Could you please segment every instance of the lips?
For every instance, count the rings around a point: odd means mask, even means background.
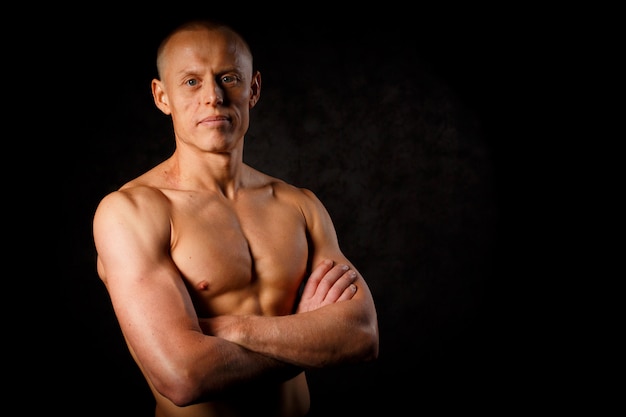
[[[199,124],[221,124],[226,123],[230,121],[230,118],[226,116],[221,115],[218,115],[214,116],[210,116],[200,120]]]

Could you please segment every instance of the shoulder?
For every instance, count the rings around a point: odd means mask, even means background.
[[[315,192],[308,188],[294,185],[283,181],[276,181],[271,184],[272,191],[274,196],[279,202],[292,207],[300,213],[304,221],[305,226],[316,248],[320,248],[324,247],[328,248],[337,246],[337,241],[335,229],[332,219],[326,207],[318,197]]]
[[[137,186],[125,185],[123,187],[104,196],[99,203],[96,210],[96,214],[104,212],[122,212],[120,213],[149,210],[152,211],[161,209],[165,209],[168,203],[166,197],[161,190],[152,187],[144,186]]]
[[[129,231],[150,228],[169,230],[170,208],[169,201],[162,191],[153,187],[141,186],[125,186],[106,195],[101,200],[95,210],[93,222],[94,234],[109,234],[120,229],[125,229]]]
[[[321,205],[321,202],[315,193],[311,190],[307,188],[297,186],[283,182],[278,182],[273,184],[273,189],[277,195],[292,199],[297,204],[305,207],[313,205],[314,206]]]
[[[276,199],[284,203],[292,205],[299,210],[309,226],[310,227],[317,224],[329,222],[330,218],[326,208],[315,192],[308,188],[287,183],[283,181],[277,181],[272,183],[272,190]]]
[[[319,214],[326,215],[326,209],[320,200],[314,192],[308,188],[296,185],[279,178],[266,174],[246,165],[247,171],[247,187],[252,190],[264,190],[262,193],[274,199],[281,204],[289,205],[294,207],[300,211],[306,218]]]
[[[299,206],[303,206],[321,204],[314,192],[307,188],[295,185],[287,182],[281,179],[260,173],[257,185],[267,190],[277,199],[285,203],[290,203]]]

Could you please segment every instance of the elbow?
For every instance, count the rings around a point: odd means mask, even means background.
[[[356,331],[353,335],[352,340],[357,342],[353,344],[353,347],[357,349],[353,353],[354,357],[357,362],[368,362],[376,360],[379,355],[379,329],[377,315],[374,313],[361,316],[358,321],[358,325],[355,327]]]
[[[349,344],[350,346],[348,355],[352,358],[348,362],[358,363],[375,361],[379,355],[379,327],[376,315],[369,315],[360,318],[357,325],[352,328],[352,331],[347,331],[346,334],[349,335]]]
[[[356,328],[351,332],[345,334],[350,334],[348,345],[344,345],[345,347],[349,346],[347,350],[343,350],[342,354],[336,358],[337,363],[352,363],[352,364],[375,361],[379,355],[379,334],[377,325],[365,324]],[[320,367],[328,366],[328,363],[320,363]]]
[[[377,359],[379,355],[379,332],[377,324],[367,326],[367,328],[363,330],[362,357],[363,361],[369,362]]]
[[[185,407],[197,403],[201,401],[202,386],[202,382],[193,369],[179,369],[172,372],[167,372],[162,375],[152,377],[151,382],[155,390],[161,395],[168,399],[174,404],[179,407]]]

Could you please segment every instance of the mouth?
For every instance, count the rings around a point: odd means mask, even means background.
[[[199,123],[200,125],[211,126],[220,126],[231,123],[230,122],[230,118],[226,116],[218,115],[216,116],[210,116],[200,120]]]

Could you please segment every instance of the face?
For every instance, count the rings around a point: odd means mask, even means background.
[[[229,151],[243,143],[243,138],[249,126],[249,111],[257,102],[260,91],[260,73],[252,73],[252,58],[247,48],[235,34],[222,30],[194,29],[175,34],[169,41],[159,59],[161,79],[152,81],[152,91],[156,106],[166,114],[171,115],[178,146],[185,144],[196,147],[204,151]]]

